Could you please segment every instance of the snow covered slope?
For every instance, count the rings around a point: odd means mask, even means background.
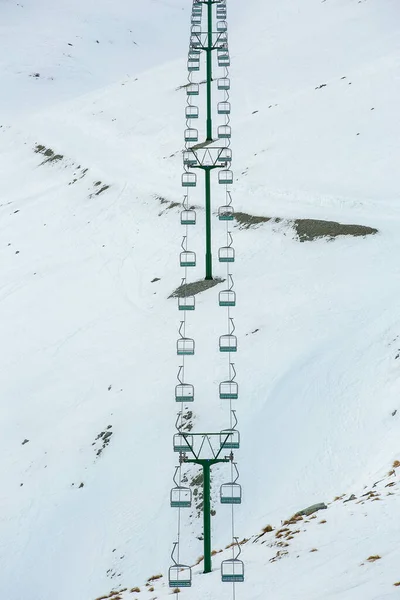
[[[167,298],[181,281],[178,265],[180,184],[185,72],[190,7],[187,2],[90,2],[50,4],[44,1],[19,6],[14,2],[1,3],[2,50],[1,94],[0,165],[2,188],[0,218],[1,423],[0,561],[0,590],[9,600],[91,599],[116,587],[130,587],[167,568],[176,521],[167,501],[175,458],[170,451],[176,409],[172,400],[177,361],[174,354],[178,320],[175,301]],[[316,0],[231,2],[229,6],[236,209],[250,214],[285,218],[247,229],[235,227],[236,283],[239,301],[236,318],[240,349],[236,363],[242,392],[238,414],[243,443],[239,458],[245,501],[238,511],[238,536],[250,538],[269,522],[275,527],[304,506],[346,493],[360,495],[386,474],[399,456],[399,264],[398,168],[400,130],[397,105],[399,94],[399,7],[395,1]],[[277,598],[382,599],[399,593],[395,583],[397,492],[387,498],[385,485],[396,478],[396,473],[380,485],[381,501],[365,505],[332,503],[324,525],[311,521],[304,536],[295,534],[289,558],[269,564],[278,549],[258,543],[243,546],[250,572],[241,592],[254,600],[264,598],[267,583]],[[195,428],[223,428],[225,409],[216,399],[216,386],[224,371],[215,344],[224,326],[216,301],[217,287],[199,296],[191,327],[197,342]],[[300,243],[289,220],[301,217],[355,223],[378,228],[377,235]],[[188,517],[185,539],[188,563],[202,554],[199,520]],[[215,574],[197,578],[189,597],[228,594]],[[214,548],[224,548],[229,541],[228,514],[216,504]],[[199,227],[192,242],[202,257],[204,231]],[[215,222],[215,251],[221,244],[224,230]],[[376,553],[383,558],[361,568],[358,564]],[[223,469],[215,473],[215,486],[224,479]],[[356,553],[352,526],[361,545]],[[194,200],[202,207],[201,191]]]

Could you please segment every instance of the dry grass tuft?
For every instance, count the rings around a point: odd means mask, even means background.
[[[399,587],[400,585],[400,581],[397,582],[393,584],[394,586]]]
[[[265,526],[262,530],[262,531],[264,534],[270,532],[271,532],[273,531],[273,527],[270,525]]]
[[[156,574],[158,575],[154,575],[150,577],[149,577],[147,581],[150,582],[155,581],[163,577],[163,575],[161,574]]]
[[[141,591],[139,587],[135,587],[131,588],[130,592],[133,593],[140,593],[140,591]]]
[[[195,566],[201,563],[204,559],[204,555],[200,555],[202,556],[199,556],[197,560],[194,564]]]
[[[377,560],[381,559],[381,556],[379,555],[373,555],[369,556],[366,560],[369,562],[375,562]]]
[[[325,524],[327,521],[324,519],[320,521],[319,524]]]
[[[317,548],[313,548],[309,551],[312,552],[316,552],[319,550]]]
[[[393,463],[392,467],[394,468],[392,469],[395,469],[399,467],[400,467],[400,462],[399,460],[395,460]]]

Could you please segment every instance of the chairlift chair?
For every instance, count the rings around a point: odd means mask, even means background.
[[[224,307],[232,307],[236,306],[236,292],[232,290],[222,290],[219,294],[219,306]]]
[[[241,504],[242,496],[242,490],[241,485],[235,482],[231,482],[229,483],[225,483],[220,486],[220,500],[221,504]]]
[[[182,174],[182,187],[196,187],[197,180],[197,176],[196,173],[190,172],[186,172]]]
[[[228,430],[224,430],[220,432],[220,447],[224,449],[240,449],[240,436],[239,431],[233,429]]]
[[[227,380],[229,381],[224,381],[219,384],[219,395],[220,399],[230,399],[234,400],[238,399],[238,383],[232,380]],[[230,291],[231,294],[235,294],[236,292]]]
[[[185,109],[185,115],[186,119],[197,119],[199,116],[199,109],[197,106],[187,105]]]
[[[238,559],[228,559],[221,562],[221,576],[222,582],[244,582],[244,565],[242,561]]]
[[[218,127],[217,134],[219,139],[230,139],[231,137],[231,127],[228,125],[221,125]]]
[[[192,209],[187,209],[189,210],[185,210],[181,211],[181,224],[184,225],[195,225],[196,223],[196,211]]]
[[[227,22],[225,21],[220,21],[218,22],[217,23],[217,32],[226,32],[227,30]]]
[[[169,567],[169,587],[176,588],[191,587],[192,578],[191,567],[186,565],[177,564]]]
[[[195,25],[201,24],[202,19],[202,15],[197,12],[196,13],[192,13],[191,22],[192,26],[193,25],[197,24]]]
[[[231,148],[225,147],[227,148],[221,148],[217,158],[217,162],[220,163],[230,163],[232,160],[232,152]]]
[[[193,436],[189,434],[187,435],[183,435],[178,433],[174,434],[173,441],[173,448],[174,452],[186,452],[191,451],[191,448],[193,448]]]
[[[178,297],[178,310],[183,311],[191,311],[195,310],[195,296],[194,295],[190,296]]]
[[[232,352],[237,352],[237,337],[231,334],[226,334],[219,337],[219,348],[220,352],[225,352],[223,353]]]
[[[230,59],[229,55],[225,55],[218,57],[218,66],[221,67],[229,67],[230,65]]]
[[[230,79],[225,77],[221,78],[220,77],[217,81],[217,86],[218,90],[224,90],[226,91],[230,89]]]
[[[198,36],[202,34],[202,29],[201,25],[196,24],[191,26],[191,35],[193,35]]]
[[[183,267],[195,267],[196,265],[196,256],[195,252],[191,251],[185,251],[187,250],[180,252],[180,266]]]
[[[190,49],[192,53],[195,49],[201,49],[202,46],[201,37],[196,35],[192,35],[190,38]]]
[[[224,246],[226,247],[221,247],[218,252],[218,254],[219,262],[224,263],[233,263],[235,260],[235,251],[233,247],[231,246]]]
[[[184,133],[184,138],[185,142],[193,142],[193,143],[198,141],[198,130],[193,128],[187,128]]]
[[[197,83],[191,83],[186,86],[186,92],[188,96],[198,96],[199,94],[199,84]]]
[[[231,106],[230,102],[228,102],[222,101],[224,102],[219,102],[217,106],[217,113],[223,115],[229,115],[231,112]]]
[[[170,506],[173,508],[190,508],[192,501],[192,493],[191,489],[183,486],[178,486],[171,489],[170,496]],[[221,501],[222,504],[222,498]]]
[[[195,154],[189,150],[185,150],[183,153],[183,162],[184,166],[191,167],[197,165],[197,158]]]
[[[175,388],[175,398],[176,402],[185,402],[185,403],[194,401],[194,386],[191,384],[183,383],[179,383]]]
[[[188,72],[196,72],[200,71],[200,65],[199,61],[189,60],[188,60],[187,64],[187,68]]]
[[[220,172],[219,170],[218,178],[219,184],[225,185],[229,185],[233,183],[233,172],[230,170],[221,170]]]
[[[232,221],[234,218],[234,210],[232,206],[230,205],[223,205],[225,206],[220,206],[218,210],[218,217],[220,221]]]

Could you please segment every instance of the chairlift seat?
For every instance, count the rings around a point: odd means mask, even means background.
[[[230,170],[221,170],[219,173],[218,178],[219,184],[225,185],[229,185],[233,183],[233,172]]]
[[[184,166],[191,167],[197,165],[197,158],[195,154],[189,150],[185,150],[183,153],[183,162]]]
[[[219,306],[224,307],[232,307],[236,306],[236,292],[232,290],[222,290],[219,294]]]
[[[191,489],[182,486],[178,486],[171,489],[170,496],[170,506],[173,508],[190,508],[192,503],[192,494]]]
[[[185,108],[185,115],[186,119],[197,119],[199,116],[199,107],[190,105]]]
[[[183,297],[179,297],[178,300],[178,310],[183,311],[191,311],[195,310],[195,296],[187,296]]]
[[[231,106],[230,102],[219,102],[217,106],[217,113],[223,115],[229,115],[231,112]]]
[[[231,137],[231,127],[227,125],[222,125],[218,127],[218,138],[221,139],[230,139]]]
[[[238,386],[237,382],[229,380],[231,381],[225,381],[220,383],[219,388],[219,395],[220,399],[230,399],[234,400],[238,399]],[[229,293],[234,293],[233,291]]]
[[[226,147],[227,148],[222,148],[219,153],[217,158],[217,162],[222,164],[226,163],[230,163],[232,160],[232,151],[230,148]],[[233,181],[233,174],[232,176],[232,183]]]
[[[196,256],[195,252],[189,251],[182,251],[180,255],[180,266],[183,267],[195,267],[196,265]]]
[[[244,582],[244,566],[243,562],[238,559],[228,559],[221,562],[221,576],[222,582]]]
[[[196,187],[197,181],[197,177],[196,173],[190,172],[184,172],[182,176],[182,186],[185,187]]]
[[[198,140],[198,130],[193,128],[189,128],[185,130],[184,136],[185,142],[197,142]]]
[[[170,567],[169,572],[169,587],[176,588],[191,587],[192,577],[191,571],[191,567],[185,565],[181,565],[177,564]]]
[[[225,334],[227,335],[220,336],[219,343],[219,348],[220,352],[237,352],[237,337],[231,334]]]
[[[234,248],[230,246],[225,246],[227,247],[221,247],[218,252],[219,262],[224,263],[233,263],[235,260],[235,252]]]
[[[238,431],[234,429],[230,429],[232,430],[227,430],[221,431],[220,436],[220,447],[226,449],[240,449],[240,435]]]
[[[194,386],[191,384],[183,383],[177,385],[175,389],[175,398],[176,402],[185,402],[185,403],[194,401]]]
[[[232,221],[234,218],[234,210],[232,206],[230,205],[227,205],[219,207],[218,212],[218,217],[220,221]]]
[[[220,490],[220,500],[221,504],[241,504],[242,496],[242,489],[239,483],[232,482],[230,483],[226,483],[221,485]]]
[[[229,90],[230,88],[230,79],[225,77],[221,78],[220,77],[217,81],[217,86],[218,90]]]
[[[187,435],[183,436],[182,434],[175,434],[173,440],[173,446],[174,452],[186,452],[190,451],[193,446],[193,436],[191,435]]]
[[[195,225],[196,223],[196,211],[191,209],[187,210],[185,210],[181,211],[181,224],[184,225]]]
[[[199,94],[199,84],[195,83],[192,83],[186,86],[186,92],[188,96],[198,96]]]
[[[195,343],[193,339],[189,338],[179,338],[177,341],[177,355],[181,356],[190,355],[194,355],[195,351]]]

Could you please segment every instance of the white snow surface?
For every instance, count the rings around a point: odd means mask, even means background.
[[[175,351],[179,318],[175,300],[167,298],[181,281],[178,259],[182,234],[178,207],[168,204],[182,201],[180,182],[183,138],[187,49],[191,2],[183,0],[13,1],[0,1],[0,326],[1,392],[0,591],[7,600],[90,600],[114,590],[140,585],[144,600],[171,594],[164,581],[176,532],[176,514],[168,505],[175,460],[171,446],[177,407],[172,399],[178,362]],[[236,364],[241,392],[237,407],[242,443],[237,455],[245,500],[236,512],[237,535],[250,541],[242,545],[247,581],[236,588],[237,598],[291,600],[379,600],[397,598],[399,591],[399,508],[398,474],[386,475],[400,456],[399,179],[400,7],[396,0],[245,0],[229,0],[228,13],[231,57],[234,197],[236,211],[285,219],[249,229],[235,227],[238,354]],[[189,326],[196,343],[196,355],[189,364],[196,393],[194,428],[201,431],[226,428],[226,404],[217,397],[218,382],[226,377],[226,361],[218,355],[218,336],[226,332],[225,316],[217,305],[218,286],[199,295]],[[288,220],[302,217],[377,227],[377,235],[300,243]],[[219,561],[226,553],[214,557],[214,572],[204,577],[196,566],[193,587],[182,594],[187,598],[231,598],[232,588],[219,581]],[[305,506],[324,501],[329,509],[289,528],[300,531],[286,548],[274,546],[280,523]],[[191,565],[202,552],[200,521],[185,515],[181,555]],[[191,198],[199,207],[199,224],[191,234],[191,245],[200,257],[192,279],[203,277],[204,227],[201,186]],[[212,545],[217,551],[230,543],[230,511],[216,502]],[[214,259],[224,240],[224,228],[214,219]],[[36,144],[50,148],[63,158],[46,163]],[[148,576],[164,573],[151,593],[142,588]],[[214,470],[214,492],[227,475],[223,467]],[[113,431],[109,443],[98,457],[103,431]],[[275,529],[255,542],[257,534],[269,522]],[[222,192],[215,190],[214,208],[222,201]],[[279,549],[289,553],[270,562]],[[225,275],[214,260],[215,274]],[[357,500],[342,503],[353,492]],[[372,490],[380,496],[361,496]]]

